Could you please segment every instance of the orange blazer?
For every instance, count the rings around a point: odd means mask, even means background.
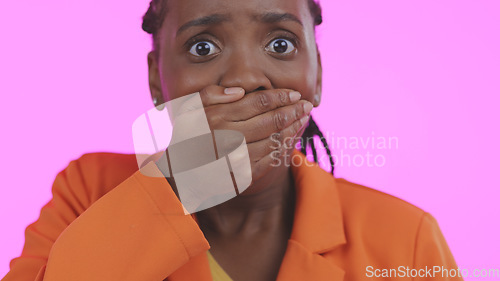
[[[73,161],[57,175],[52,188],[53,197],[41,210],[38,220],[27,227],[25,233],[25,244],[21,255],[10,262],[10,272],[1,280],[8,281],[181,281],[185,280],[212,281],[206,252],[210,246],[192,215],[185,215],[181,204],[165,179],[144,176],[138,169],[135,154],[91,153]],[[426,276],[406,280],[463,280],[460,278],[445,278],[440,275],[428,276],[429,268],[438,267],[448,270],[456,270],[457,266],[435,219],[428,213],[400,199],[372,189],[333,177],[314,163],[307,161],[302,153],[295,149],[293,157],[301,157],[303,165],[292,168],[297,197],[293,229],[277,280],[281,281],[306,280],[402,280],[396,274],[406,274],[420,270],[420,277],[426,269]],[[161,174],[153,161],[143,168]]]

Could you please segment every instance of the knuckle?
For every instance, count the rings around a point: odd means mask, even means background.
[[[259,93],[257,97],[257,105],[260,110],[266,110],[269,108],[270,104],[269,98],[266,94],[262,93]]]
[[[302,103],[299,104],[295,106],[294,105],[293,112],[294,116],[293,116],[295,120],[299,120],[303,115],[304,117],[305,112]]]
[[[280,131],[284,128],[285,128],[287,122],[287,118],[286,115],[285,115],[280,112],[276,112],[273,116],[274,125],[276,129],[276,130]]]
[[[304,107],[305,103],[298,103],[300,104],[296,105],[296,118],[299,118],[305,114]]]
[[[266,147],[267,153],[270,153],[274,151],[278,151],[282,148],[285,137],[283,133],[281,132],[280,132],[272,135],[272,137],[267,143]]]
[[[275,149],[279,148],[281,143],[283,142],[284,138],[284,136],[282,132],[277,132],[272,135],[272,140],[269,140],[276,146],[269,146]]]
[[[278,95],[281,105],[285,105],[285,104],[289,103],[290,97],[289,99],[289,94],[286,92],[284,91],[280,91],[279,90]]]
[[[300,122],[294,122],[294,123],[291,128],[291,133],[292,135],[296,135],[299,131],[301,127],[300,124]]]

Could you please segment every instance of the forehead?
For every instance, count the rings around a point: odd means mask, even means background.
[[[167,4],[168,14],[166,20],[172,28],[178,27],[191,20],[204,17],[215,14],[219,14],[228,15],[230,20],[234,21],[239,20],[247,20],[266,13],[288,13],[293,15],[303,22],[305,26],[312,25],[312,20],[308,5],[308,0],[166,0]]]

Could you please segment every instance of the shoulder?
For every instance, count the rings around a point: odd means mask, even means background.
[[[405,263],[416,267],[423,266],[443,265],[449,268],[456,268],[456,264],[437,221],[434,216],[422,209],[404,200],[372,188],[337,178],[336,182],[344,221],[344,228],[348,247],[355,255],[357,259],[363,260],[367,264],[383,266],[390,264],[397,266]]]
[[[413,251],[418,234],[421,230],[422,224],[429,223],[436,223],[433,217],[428,213],[422,209],[404,200],[372,188],[351,182],[340,178],[335,178],[338,191],[344,222],[346,236],[348,241],[362,240],[363,244],[375,252],[388,254],[389,248],[393,248],[399,251],[407,250],[408,254]]]
[[[386,218],[392,218],[396,219],[397,217],[414,218],[420,219],[425,212],[424,210],[405,200],[370,187],[354,183],[342,178],[335,178],[335,180],[342,206],[343,211],[356,214],[362,216],[369,216],[374,218],[382,216]]]
[[[118,185],[132,175],[138,170],[138,166],[135,154],[126,154],[103,152],[97,152],[95,153],[87,153],[76,159],[71,161],[63,172],[69,181],[77,182],[84,186],[91,202],[95,201]]]
[[[95,152],[93,153],[86,153],[79,157],[78,159],[74,160],[82,165],[82,168],[92,168],[90,167],[105,169],[111,169],[119,167],[124,168],[135,168],[137,171],[137,163],[135,154],[128,154],[105,152]]]

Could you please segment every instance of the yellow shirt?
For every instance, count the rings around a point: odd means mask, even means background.
[[[210,269],[213,279],[213,281],[232,281],[232,280],[217,262],[211,254],[210,251],[207,251],[208,260]]]

